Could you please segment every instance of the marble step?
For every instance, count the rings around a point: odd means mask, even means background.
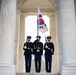
[[[60,75],[60,74],[48,73],[18,73],[15,75]]]

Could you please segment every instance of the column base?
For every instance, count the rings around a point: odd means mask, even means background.
[[[63,68],[62,66],[61,75],[76,75],[76,66],[64,66]]]
[[[15,66],[0,66],[0,75],[16,75]]]

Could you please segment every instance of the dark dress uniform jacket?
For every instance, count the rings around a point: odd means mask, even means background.
[[[33,49],[33,54],[37,54],[42,55],[43,53],[43,43],[42,42],[38,42],[38,40],[35,40],[33,44],[34,48]]]
[[[44,44],[45,55],[53,55],[54,53],[54,44],[51,42],[47,43]],[[47,44],[47,49],[46,47]]]
[[[24,51],[24,55],[31,55],[32,54],[33,44],[32,42],[26,42],[25,44],[24,42],[24,47],[23,48],[25,52]],[[26,45],[26,49],[25,47]]]

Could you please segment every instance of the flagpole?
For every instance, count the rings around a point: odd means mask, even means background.
[[[37,36],[39,36],[39,15],[37,10]],[[37,9],[39,10],[38,7]]]
[[[38,23],[39,25],[38,18],[38,8],[39,4],[38,6],[38,0],[36,0],[37,6],[37,36],[39,36],[39,26]]]
[[[39,31],[38,20],[37,21],[37,36],[39,36]]]

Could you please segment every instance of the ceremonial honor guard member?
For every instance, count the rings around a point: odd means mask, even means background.
[[[41,42],[40,41],[41,36],[37,36],[36,38],[38,38],[34,41],[33,46],[34,44],[34,50],[33,48],[34,52],[33,50],[35,57],[35,66],[36,72],[40,72],[41,70],[41,56],[43,53],[43,43]]]
[[[47,40],[45,44],[44,43],[45,56],[45,62],[46,72],[51,72],[52,62],[52,56],[54,53],[54,45],[51,41],[50,43],[51,39],[51,36],[47,36]]]
[[[34,43],[30,42],[31,38],[31,36],[27,36],[27,39],[25,43],[24,44],[23,51],[24,49],[25,61],[25,66],[26,72],[30,72],[31,66],[31,57],[32,59],[31,55],[32,55],[33,44]]]

